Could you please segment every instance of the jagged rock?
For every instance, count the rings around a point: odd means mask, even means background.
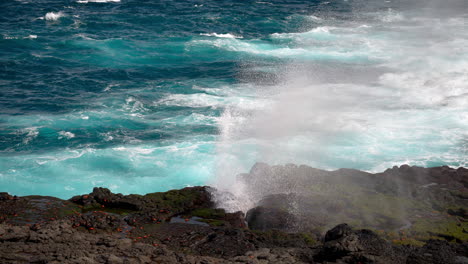
[[[322,263],[326,262],[351,263],[466,263],[468,252],[465,236],[466,232],[466,201],[468,170],[442,167],[428,169],[406,166],[397,167],[380,174],[372,174],[355,170],[345,169],[330,172],[297,165],[275,166],[257,164],[250,173],[240,177],[250,182],[248,193],[266,187],[257,192],[257,206],[247,213],[248,229],[242,212],[231,213],[215,208],[209,187],[193,187],[143,195],[130,195],[114,194],[107,188],[94,188],[90,194],[78,196],[66,201],[52,197],[37,196],[15,197],[5,193],[0,193],[0,263],[223,263]],[[449,243],[442,241],[430,241],[423,247],[396,245],[405,242],[406,231],[419,219],[426,220],[448,219],[457,232],[450,237],[441,230],[437,230],[436,235],[459,243]],[[320,239],[325,231],[324,226],[333,224],[327,217],[340,216],[349,219],[360,219],[362,213],[366,213],[363,224],[397,230],[400,239],[392,244],[368,229],[354,230],[346,224],[335,226]],[[403,207],[416,201],[425,205],[405,215],[405,222],[393,219],[391,215],[369,214],[369,210],[379,206],[390,197],[389,207],[383,208],[391,213],[402,213],[390,202],[396,202]],[[173,223],[169,220],[177,216],[183,223]],[[191,217],[205,225],[191,224]],[[356,206],[351,198],[362,199]],[[284,182],[285,177],[292,177],[290,181]]]
[[[125,225],[122,219],[115,215],[112,215],[105,212],[99,211],[92,211],[83,214],[79,214],[75,216],[71,216],[70,219],[74,227],[83,227],[89,230],[99,229],[103,230],[112,231]]]

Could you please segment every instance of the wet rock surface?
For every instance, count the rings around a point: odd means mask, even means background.
[[[375,193],[383,192],[388,196],[395,191],[391,187],[395,180],[410,182],[404,192],[415,197],[429,191],[433,196],[424,195],[424,199],[441,198],[453,207],[438,209],[448,218],[459,224],[453,227],[463,230],[466,217],[466,200],[462,200],[465,194],[467,170],[444,167],[430,169],[407,167],[394,168],[381,174],[372,174],[351,170],[327,172],[301,166],[289,165],[278,169],[289,176],[297,174],[295,181],[286,183],[289,193],[279,193],[280,188],[269,188],[277,193],[265,194],[245,216],[242,212],[229,213],[216,207],[209,187],[193,187],[143,195],[129,195],[115,194],[104,188],[95,188],[91,193],[74,197],[67,201],[52,197],[40,196],[17,197],[6,193],[0,193],[0,263],[468,263],[468,245],[463,235],[434,232],[431,238],[418,240],[416,244],[389,239],[387,234],[377,229],[372,230],[340,223],[325,230],[319,228],[324,219],[320,218],[322,214],[342,215],[351,204],[326,203],[324,208],[323,194],[305,192],[307,185],[311,188],[322,181],[337,186],[344,176],[359,182],[369,190],[374,187],[374,192],[366,193],[369,197],[376,198]],[[256,174],[267,172],[272,174],[270,184],[282,181],[277,168],[259,164],[251,173]],[[255,180],[249,177],[253,186],[267,181],[260,177]],[[437,221],[446,221],[434,213]],[[419,223],[410,221],[409,228]],[[317,176],[310,177],[310,172]]]

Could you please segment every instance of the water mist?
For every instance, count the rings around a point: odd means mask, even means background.
[[[321,169],[353,168],[371,172],[379,172],[396,165],[407,164],[427,167],[447,164],[455,167],[467,165],[467,146],[468,96],[466,85],[468,78],[468,34],[464,28],[466,15],[446,6],[439,12],[433,6],[440,6],[440,2],[434,1],[417,13],[422,3],[408,3],[369,11],[357,7],[353,19],[317,13],[312,16],[321,23],[301,33],[278,33],[270,36],[269,43],[280,46],[288,40],[290,50],[277,50],[279,58],[286,52],[296,52],[302,55],[273,66],[275,85],[269,84],[271,78],[263,83],[257,79],[256,94],[259,106],[247,110],[235,107],[226,109],[219,122],[221,136],[217,146],[217,176],[213,186],[221,190],[217,195],[219,205],[230,211],[241,210],[245,212],[257,205],[267,196],[280,194],[295,195],[289,203],[289,212],[301,219],[300,211],[313,208],[317,219],[322,215],[340,211],[349,199],[368,199],[359,185],[371,188],[380,188],[369,174],[350,170],[331,173],[293,164],[302,164]],[[394,198],[375,195],[375,204],[367,205],[363,200],[362,207],[380,207],[382,215],[368,214],[364,211],[358,217],[362,223],[380,222],[390,225],[392,220],[383,215],[390,212],[399,218],[392,228],[409,227],[405,212],[410,208],[405,199],[413,199],[407,181],[397,179],[384,183],[394,185]],[[300,199],[303,194],[324,202],[323,206],[308,204]],[[336,205],[329,201],[336,198],[336,192],[356,193],[338,197]],[[292,164],[284,166],[253,165],[260,161],[269,164]],[[263,70],[272,76],[271,64]],[[342,220],[352,221],[353,217],[336,217]],[[325,175],[333,175],[327,180]],[[347,183],[350,189],[345,191]]]

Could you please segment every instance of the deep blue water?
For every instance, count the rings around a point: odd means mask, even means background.
[[[467,165],[468,77],[468,34],[466,30],[467,6],[463,1],[421,3],[421,1],[214,1],[127,0],[113,1],[6,0],[0,2],[0,189],[19,195],[44,194],[67,198],[75,194],[89,192],[93,186],[105,186],[122,193],[145,193],[208,183],[223,185],[258,161],[274,163],[303,163],[326,169],[345,167],[374,171],[404,163],[426,166],[442,165],[463,166]]]

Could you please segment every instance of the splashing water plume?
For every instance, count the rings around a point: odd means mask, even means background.
[[[0,144],[0,186],[14,195],[49,195],[67,199],[96,187],[109,187],[113,192],[141,194],[206,184],[230,191],[233,195],[220,198],[220,203],[231,210],[252,208],[261,197],[254,194],[240,173],[249,172],[256,162],[305,164],[322,169],[351,168],[373,172],[405,163],[424,166],[465,166],[467,154],[467,62],[466,1],[264,1],[204,0],[202,4],[191,1],[89,0],[71,1],[44,0],[0,1]],[[256,193],[266,195],[272,192],[297,192],[296,183],[290,179],[280,181],[284,186],[280,188],[268,181],[268,174],[252,173],[260,178]],[[278,179],[286,172],[278,169]]]
[[[353,168],[373,172],[382,171],[395,165],[406,164],[429,167],[447,164],[456,167],[468,165],[467,145],[468,95],[466,85],[468,81],[468,34],[466,30],[467,6],[458,0],[441,5],[441,0],[428,3],[400,2],[377,11],[369,11],[356,3],[352,19],[345,19],[336,14],[314,13],[313,17],[321,24],[300,33],[276,33],[269,36],[275,45],[289,40],[289,50],[301,55],[282,63],[273,65],[255,65],[258,74],[268,76],[263,83],[275,79],[275,86],[262,85],[262,80],[257,80],[257,100],[268,102],[253,109],[228,108],[220,118],[221,138],[217,146],[217,178],[214,183],[218,189],[228,191],[231,195],[220,193],[218,199],[219,205],[231,211],[241,210],[245,212],[267,194],[292,192],[286,186],[293,184],[295,176],[283,171],[277,175],[250,172],[249,177],[262,177],[253,192],[239,174],[248,171],[256,161],[261,161],[271,164],[304,164],[323,169]],[[285,50],[272,48],[264,55],[283,56]],[[283,190],[270,181],[270,177],[282,177]],[[246,71],[252,70],[252,66],[247,66]]]

